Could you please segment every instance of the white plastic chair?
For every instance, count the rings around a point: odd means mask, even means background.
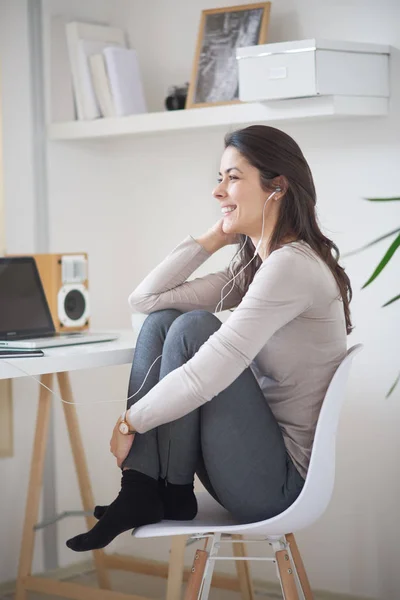
[[[204,538],[211,542],[209,553],[197,551],[193,565],[191,578],[199,577],[197,584],[188,585],[185,600],[208,600],[211,581],[216,560],[265,560],[275,562],[283,596],[287,600],[311,600],[313,596],[293,534],[287,532],[294,532],[307,527],[317,520],[324,512],[330,500],[333,491],[335,472],[335,455],[336,437],[340,411],[344,401],[346,384],[353,358],[364,347],[361,343],[350,348],[335,373],[327,390],[318,421],[309,468],[304,487],[295,502],[284,512],[268,520],[246,524],[240,524],[206,492],[197,494],[199,508],[197,517],[191,521],[163,521],[159,523],[138,528],[132,534],[137,538],[149,538],[167,536],[188,536],[193,540]],[[275,554],[274,558],[246,557],[243,548],[232,557],[217,557],[221,544],[230,542],[244,544],[243,536],[263,536],[261,540],[247,540],[251,541],[269,541]],[[243,574],[244,563],[242,569],[241,589],[244,598],[254,598],[248,571]],[[181,578],[183,573],[183,551],[181,557]],[[197,564],[203,563],[198,576]],[[179,592],[175,591],[174,599],[178,597]],[[240,570],[237,563],[238,575]]]

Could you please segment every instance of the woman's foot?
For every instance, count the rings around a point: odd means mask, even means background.
[[[107,507],[98,523],[88,532],[76,536],[68,540],[66,544],[70,549],[79,552],[102,548],[108,545],[116,536],[125,531],[144,525],[161,521],[165,517],[158,482],[154,479],[142,473],[132,470],[124,470],[122,476],[121,490],[115,500]]]
[[[164,508],[164,518],[167,520],[191,520],[195,518],[198,509],[197,502],[193,489],[193,484],[181,485],[170,484],[168,481],[166,486],[165,479],[159,478],[158,485]],[[97,505],[94,510],[94,515],[97,519],[101,519],[107,510],[108,506]]]
[[[159,478],[158,482],[160,493],[164,507],[164,518],[168,520],[191,520],[195,518],[197,514],[198,508],[196,497],[194,493],[194,487],[193,483],[184,485],[172,484],[164,479]]]

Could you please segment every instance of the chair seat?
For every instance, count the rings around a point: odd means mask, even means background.
[[[224,528],[241,525],[234,520],[230,513],[217,503],[211,495],[206,492],[198,492],[196,496],[198,504],[198,513],[195,519],[189,521],[165,520],[155,524],[140,527],[134,530],[132,534],[135,537],[141,538],[191,534],[191,533],[215,531],[220,527]]]
[[[214,498],[206,492],[198,492],[196,496],[198,504],[198,513],[195,519],[188,521],[164,520],[158,523],[144,526],[136,528],[132,533],[133,537],[143,538],[184,535],[189,535],[198,533],[219,532],[243,534],[246,529],[249,533],[254,529],[253,535],[264,535],[264,531],[260,532],[259,527],[259,523],[252,523],[249,531],[249,524],[240,523],[232,517],[230,513],[214,500]],[[280,515],[270,520],[274,522]],[[269,521],[261,521],[264,525]],[[282,530],[281,535],[288,532]],[[276,530],[272,534],[276,536]]]

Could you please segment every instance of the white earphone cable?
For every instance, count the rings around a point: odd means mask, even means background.
[[[129,399],[133,398],[142,388],[145,383],[150,372],[153,366],[158,359],[162,357],[160,354],[154,361],[150,367],[140,388],[133,395],[123,399],[117,400],[105,400],[93,402],[73,402],[67,401],[60,397],[59,395],[44,384],[36,377],[15,364],[15,363],[5,359],[0,359],[1,360],[14,367],[18,370],[36,381],[43,387],[49,391],[58,399],[63,403],[73,405],[77,405],[92,406],[97,404],[122,402],[126,403]]]
[[[218,308],[219,306],[223,301],[222,297],[222,293],[224,289],[229,283],[235,279],[236,275],[234,277],[225,284],[221,291],[221,299],[217,305],[215,312],[218,312]],[[243,248],[247,242],[248,237],[246,234],[246,238],[245,241],[241,247],[235,254],[231,261],[231,263],[236,256]],[[224,298],[227,297],[232,290],[234,286],[234,283],[233,283],[231,288]],[[223,311],[222,310],[222,305],[221,308],[219,312]]]
[[[266,204],[270,198],[274,196],[277,191],[280,191],[280,188],[275,189],[266,200],[264,204],[263,210],[263,214],[262,229],[261,237],[257,245],[253,256],[251,260],[234,276],[232,280],[231,280],[225,284],[221,291],[221,299],[216,308],[214,312],[218,312],[218,307],[221,303],[221,308],[219,312],[223,311],[222,305],[223,307],[223,300],[227,297],[234,287],[234,282],[231,288],[226,295],[222,299],[222,294],[224,289],[231,281],[233,282],[236,277],[253,261],[256,256],[263,239],[264,229],[264,217],[265,219],[264,211]],[[244,246],[247,241],[248,236],[246,236],[245,244],[239,249],[241,250]]]

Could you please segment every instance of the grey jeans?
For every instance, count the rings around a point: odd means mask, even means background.
[[[188,484],[193,482],[195,473],[209,493],[237,519],[242,522],[252,522],[267,519],[280,513],[292,504],[302,489],[304,482],[287,453],[281,431],[251,369],[247,367],[235,381],[211,400],[183,417],[155,428],[143,434],[137,434],[123,466],[140,471],[156,479],[160,476],[173,484]],[[128,407],[145,395],[160,379],[189,360],[212,334],[218,330],[222,323],[214,314],[204,310],[196,310],[184,313],[174,309],[165,309],[149,314],[142,326],[137,341],[130,378],[128,396],[134,394],[141,386],[148,370],[157,356],[162,355],[152,368],[141,391],[128,402]]]

